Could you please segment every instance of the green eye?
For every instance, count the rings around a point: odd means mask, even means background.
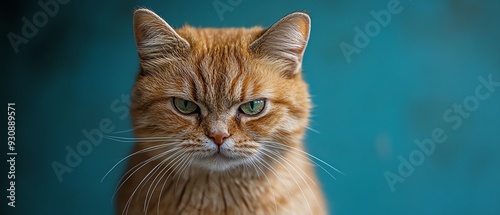
[[[265,105],[265,100],[255,100],[244,104],[240,106],[240,110],[244,113],[248,115],[255,115],[259,113],[264,109]]]
[[[194,103],[188,100],[186,100],[179,98],[174,98],[174,105],[178,111],[184,114],[190,114],[195,112],[198,108],[198,106]]]

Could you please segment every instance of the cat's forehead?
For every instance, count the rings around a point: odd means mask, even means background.
[[[184,38],[190,43],[192,51],[195,55],[201,55],[205,54],[216,55],[229,54],[238,52],[243,53],[247,53],[249,44],[255,40],[258,36],[262,34],[263,30],[261,27],[245,28],[194,28],[190,26],[183,26],[185,27],[175,30],[179,35]]]
[[[264,80],[260,78],[259,71],[255,71],[252,66],[252,62],[248,58],[242,57],[239,53],[229,53],[216,55],[212,54],[207,54],[201,57],[192,71],[194,80],[196,87],[192,88],[192,94],[196,94],[196,100],[216,109],[222,110],[240,102],[259,97],[265,97],[266,90],[262,87],[265,85]]]
[[[235,103],[261,96],[266,93],[262,86],[264,84],[257,74],[259,72],[253,69],[254,57],[248,52],[248,45],[261,33],[262,29],[258,27],[248,29],[242,28],[217,29],[213,28],[194,28],[187,26],[177,30],[179,34],[188,40],[191,46],[191,61],[188,63],[192,64],[190,78],[181,80],[192,82],[194,86],[190,88],[195,100],[214,106],[214,108],[220,108],[227,107]]]

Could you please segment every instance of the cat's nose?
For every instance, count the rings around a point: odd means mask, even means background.
[[[225,132],[212,132],[214,133],[210,133],[209,136],[214,142],[217,146],[221,146],[224,142],[225,139],[230,136],[229,133]]]

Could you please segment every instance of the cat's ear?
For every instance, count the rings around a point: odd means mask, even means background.
[[[286,71],[287,75],[290,76],[300,71],[301,69],[302,58],[309,38],[310,30],[310,17],[306,13],[300,12],[296,12],[286,16],[267,29],[265,31],[261,36],[251,43],[249,47],[252,52],[259,54],[271,59],[273,63],[281,64]]]
[[[166,22],[152,11],[145,9],[139,9],[134,12],[133,24],[135,40],[141,61],[145,61],[153,59],[162,58],[177,59],[181,57],[190,49],[190,45],[186,40],[176,33],[176,31]]]

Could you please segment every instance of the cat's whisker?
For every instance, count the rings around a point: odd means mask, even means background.
[[[276,197],[274,190],[271,184],[269,179],[266,174],[256,163],[253,159],[249,161],[251,162],[250,163],[256,170],[258,169],[264,176],[265,177],[269,187],[270,187],[272,195],[273,195],[274,202],[275,208],[275,215],[279,214],[278,213],[278,209]],[[245,167],[247,166],[246,164]]]
[[[102,138],[106,139],[111,140],[118,142],[127,143],[135,143],[138,141],[130,140],[122,140],[109,137],[105,136]]]
[[[242,174],[248,174],[251,170],[252,172],[251,168],[250,163],[251,165],[252,160],[247,160],[247,161],[243,163],[242,168],[243,166]],[[260,176],[259,172],[256,171],[258,176]],[[256,170],[255,167],[254,170]]]
[[[174,139],[159,139],[141,140],[135,140],[131,139],[127,140],[122,139],[118,139],[110,137],[104,137],[104,139],[112,140],[117,142],[128,143],[135,143],[139,142],[143,143],[158,142],[170,142],[176,140]]]
[[[321,165],[320,165],[309,157],[301,153],[303,153],[305,152],[301,151],[298,152],[294,150],[289,148],[283,147],[282,147],[279,145],[267,145],[269,146],[278,149],[284,150],[295,154],[307,159],[310,162],[312,162],[312,165],[317,166],[327,173],[327,174],[335,180],[337,179],[326,169]],[[335,168],[334,170],[336,170]]]
[[[284,182],[281,175],[280,175],[275,171],[273,166],[267,162],[267,161],[260,157],[256,157],[257,160],[255,160],[269,171],[274,174],[279,181],[283,184],[288,193],[290,199],[292,199],[291,195],[291,191],[287,185]],[[292,201],[292,206],[295,210],[296,209],[294,201]],[[265,155],[266,157],[268,156],[266,155]]]
[[[315,166],[319,167],[321,169],[332,178],[335,180],[337,180],[338,179],[334,177],[331,172],[326,169],[321,165],[320,165],[315,161],[306,155],[300,153],[292,149],[286,148],[281,148],[278,146],[270,146],[279,149],[280,149],[291,152],[297,155],[305,158]],[[335,168],[334,170],[338,172]],[[342,172],[339,173],[343,174]]]
[[[169,165],[164,165],[168,160],[170,157],[162,160],[159,164],[155,166],[152,170],[154,170],[150,177],[144,182],[144,184],[139,191],[139,193],[143,191],[142,190],[153,176],[153,175],[157,175],[153,178],[153,181],[151,182],[144,199],[144,206],[143,211],[146,215],[147,211],[146,202],[149,194],[150,192],[151,187],[154,183],[159,174],[161,174],[164,168],[165,169]],[[183,153],[179,153],[176,157],[180,157],[182,154]],[[178,153],[175,153],[175,154],[171,156],[174,156]],[[163,166],[163,167],[160,171],[161,166]],[[155,173],[159,171],[159,173],[157,174]],[[154,189],[153,192],[150,194],[153,195]]]
[[[289,176],[290,176],[297,186],[302,194],[305,200],[307,205],[308,205],[309,210],[311,213],[312,215],[312,210],[309,203],[308,199],[307,199],[305,194],[298,182],[294,176],[285,165],[278,160],[274,158],[264,150],[263,149],[262,154],[271,159],[275,162],[280,165],[287,171]]]
[[[280,159],[286,163],[299,175],[303,182],[304,182],[311,192],[312,195],[318,207],[322,207],[321,206],[319,203],[318,199],[314,193],[314,192],[309,184],[304,178],[303,175],[305,175],[307,179],[308,179],[315,185],[317,185],[315,181],[296,164],[292,161],[284,156],[279,154],[279,153],[264,148],[263,150],[265,150],[270,153],[275,155],[276,157]],[[296,170],[298,169],[299,171]]]
[[[160,201],[165,184],[170,176],[177,168],[179,163],[183,163],[186,158],[186,154],[182,153],[180,155],[175,158],[171,159],[171,160],[160,172],[161,176],[156,183],[156,185],[153,180],[152,184],[155,184],[153,190],[154,191],[161,181],[164,176],[168,173],[170,173],[169,174],[166,179],[165,179],[161,189],[160,189],[158,205]],[[145,208],[149,208],[149,205],[153,196],[154,192],[152,192],[150,196],[149,194]]]
[[[150,173],[152,173],[150,177],[144,183],[144,184],[139,191],[139,193],[142,192],[142,191],[150,179],[153,178],[153,182],[152,180],[151,182],[145,196],[144,201],[144,205],[143,210],[146,215],[147,209],[147,205],[149,204],[146,204],[148,197],[150,194],[151,191],[151,196],[153,195],[151,189],[154,183],[158,177],[163,171],[164,169],[168,167],[168,165],[163,165],[172,157],[174,157],[175,160],[178,157],[182,156],[182,152],[178,151],[164,159],[159,163],[152,169],[151,169]],[[159,171],[159,172],[157,175],[156,173]],[[155,176],[154,178],[152,177]]]
[[[123,137],[107,135],[104,135],[103,138],[116,141],[119,142],[152,142],[171,141],[180,141],[180,139],[179,138],[165,137],[147,137],[143,138],[131,137]]]
[[[308,176],[300,167],[289,159],[278,153],[271,150],[265,149],[263,149],[274,155],[284,161],[288,164],[300,175],[304,175],[315,185],[316,185],[315,181]],[[303,174],[301,174],[293,167],[297,167],[299,171]]]
[[[117,134],[130,132],[135,130],[139,128],[131,128],[133,129],[129,129],[120,131],[116,131],[111,134]]]
[[[193,161],[193,158],[191,157],[193,157],[191,153],[189,159],[188,157],[189,161],[188,166],[191,166]],[[188,170],[187,172],[186,170],[183,177],[185,177],[186,174],[188,174]]]
[[[302,169],[292,162],[290,161],[289,163],[289,159],[283,156],[278,153],[271,150],[269,150],[265,148],[262,149],[275,156],[279,159],[283,161],[291,167],[299,176],[306,185],[313,196],[315,200],[317,205],[320,206],[319,202],[315,195],[313,194],[314,192],[307,181],[305,179],[303,176],[304,175],[311,181],[312,181],[315,186],[316,184]],[[296,169],[298,168],[301,172],[300,172]],[[302,175],[301,173],[302,171]]]
[[[159,210],[163,191],[165,188],[166,183],[170,177],[177,169],[180,165],[180,164],[185,162],[190,159],[190,156],[188,156],[185,154],[183,154],[183,156],[179,161],[174,164],[171,165],[175,167],[174,168],[170,173],[164,181],[160,190],[160,192],[158,196],[157,210],[157,214],[159,214]],[[167,172],[165,172],[160,179],[161,180],[166,173]],[[155,187],[160,183],[158,182],[156,186],[155,184]],[[151,196],[150,199],[152,198]],[[149,205],[149,202],[148,203]]]
[[[122,137],[118,136],[104,135],[106,137],[118,139],[129,140],[138,140],[136,141],[143,140],[149,140],[154,139],[152,140],[161,139],[178,139],[180,138],[168,137],[161,137],[157,136],[149,137]]]
[[[150,162],[160,157],[169,153],[174,150],[176,149],[172,148],[168,150],[160,153],[154,156],[149,158],[146,160],[144,160],[137,164],[133,167],[129,168],[129,169],[122,177],[120,181],[122,181],[124,176],[128,175],[130,172],[134,171],[132,174],[136,172],[134,170],[134,169],[138,169],[137,170],[141,168],[145,165],[146,165]],[[147,149],[151,147],[146,148]],[[152,149],[151,151],[153,151]]]
[[[143,187],[144,189],[145,184],[143,185],[141,184],[145,181],[143,180],[149,181],[149,180],[152,176],[151,174],[160,166],[167,160],[163,160],[163,161],[156,165],[155,166],[155,167],[148,172],[134,190],[133,192],[130,196],[128,200],[126,205],[127,213],[128,215],[128,210],[131,203],[131,201],[136,192],[139,187],[141,187],[141,191]],[[178,150],[176,153],[179,152]]]
[[[169,172],[172,167],[177,166],[178,162],[182,161],[185,156],[180,150],[178,155],[177,153],[163,160],[161,165],[163,165],[163,167],[156,176],[151,182],[147,192],[145,196],[144,203],[144,213],[147,213],[148,208],[153,197],[154,192],[156,188],[161,181],[165,174]],[[166,164],[164,164],[168,161],[170,161]],[[160,197],[161,195],[161,189],[160,191]],[[157,177],[160,176],[160,178]],[[154,189],[153,187],[154,184]]]
[[[163,160],[160,164],[164,168],[157,168],[153,173],[155,176],[151,182],[149,187],[145,196],[144,203],[144,207],[143,209],[146,214],[148,206],[147,202],[149,201],[147,196],[152,196],[156,187],[152,190],[151,189],[156,180],[157,180],[158,176],[162,175],[162,173],[167,167],[169,168],[170,167],[170,163],[174,162],[177,159],[181,157],[182,157],[182,153],[179,150],[179,153],[176,153],[164,159]],[[162,165],[169,161],[170,159],[170,162],[166,165]],[[159,180],[158,178],[158,184],[161,179],[161,176]],[[170,158],[173,156],[175,156],[174,158]],[[155,173],[159,171],[159,173],[157,174]],[[146,183],[150,180],[148,180],[144,183]],[[151,179],[153,176],[152,174]],[[142,192],[142,187],[141,190]],[[151,191],[151,195],[150,194]]]
[[[177,192],[178,183],[180,178],[183,173],[190,165],[192,161],[191,157],[192,153],[188,154],[190,155],[184,156],[187,157],[183,160],[186,160],[181,164],[179,165],[181,166],[177,174],[177,178],[174,190],[174,193]],[[184,209],[187,205],[184,205],[183,209],[180,210],[183,211]],[[157,210],[159,211],[159,204]],[[161,194],[159,197],[160,200],[161,196]],[[187,186],[185,183],[184,186]],[[162,189],[163,191],[163,187],[162,185]],[[182,195],[181,198],[183,197]]]
[[[295,152],[292,150],[294,150],[301,153],[296,153],[298,154],[302,153],[318,161],[327,166],[333,170],[343,175],[345,175],[346,174],[342,172],[328,163],[317,157],[313,155],[298,148],[275,142],[269,141],[258,141],[261,143],[266,143],[266,145],[273,147],[279,147],[283,149],[287,148],[291,150],[289,151]]]
[[[137,151],[123,158],[114,165],[103,177],[100,182],[102,183],[105,178],[109,173],[121,163],[125,160],[135,155],[151,151],[159,149],[166,147],[170,146],[169,145],[163,144],[161,145],[157,145],[149,147],[146,148],[139,151]]]
[[[161,180],[162,177],[171,169],[172,165],[175,165],[179,159],[180,159],[184,156],[182,152],[183,151],[179,151],[166,158],[162,161],[162,165],[168,161],[168,162],[159,172],[154,178],[152,182],[151,182],[146,194],[144,206],[143,210],[146,212],[148,208],[149,204],[150,201],[153,195],[154,191]],[[156,183],[155,185],[155,182],[158,177],[159,175],[160,177]],[[155,173],[158,172],[158,168],[155,172]],[[151,188],[153,187],[154,184],[154,187],[152,191]]]
[[[320,134],[320,132],[308,126],[306,126],[306,130],[307,129],[315,133]]]
[[[191,156],[189,156],[193,153],[191,152],[187,157],[189,158],[186,158],[186,162],[183,163],[180,169],[180,171],[177,175],[177,178],[175,188],[174,190],[178,189],[177,188],[180,177],[185,170],[186,169],[190,166],[189,165],[192,161]]]
[[[291,177],[301,192],[308,206],[311,215],[312,213],[312,209],[308,200],[303,190],[293,174],[289,171],[288,167],[286,167],[283,163],[269,155],[266,150],[262,150],[262,153],[268,157],[269,158],[273,160],[277,163],[281,165],[288,173]]]
[[[122,177],[119,184],[115,190],[115,193],[113,194],[112,199],[113,199],[117,192],[126,182],[126,181],[140,169],[145,166],[149,163],[163,156],[164,156],[173,151],[177,149],[173,148],[166,151],[152,157],[146,160],[141,162],[128,170]],[[122,179],[126,176],[128,176],[124,179]]]
[[[162,163],[158,164],[153,169],[148,172],[134,190],[132,194],[130,196],[125,206],[126,212],[127,215],[128,213],[128,212],[132,199],[136,192],[139,187],[141,187],[141,186],[144,181],[145,180],[149,178],[153,170],[159,165],[162,165],[160,164]],[[138,168],[125,179],[120,185],[117,190],[120,189],[120,188],[125,182],[127,180],[136,172],[141,168],[146,165],[152,161],[157,159],[167,154],[170,150],[169,151],[161,153],[145,161],[147,161],[143,165]],[[178,150],[176,153],[179,152]],[[127,174],[126,172],[125,176]],[[143,163],[144,161],[143,162],[140,163]]]

